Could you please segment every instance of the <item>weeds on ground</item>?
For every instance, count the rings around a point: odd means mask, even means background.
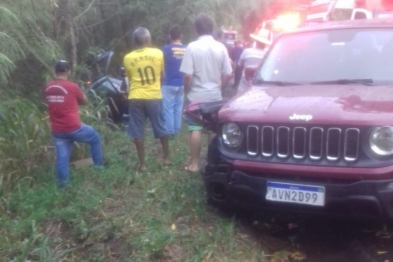
[[[17,100],[2,103],[0,110],[0,261],[175,261],[262,261],[263,254],[260,248],[238,229],[230,218],[223,218],[205,204],[204,191],[200,175],[189,175],[183,168],[187,158],[187,146],[185,132],[171,141],[172,165],[164,168],[160,162],[161,148],[158,142],[148,135],[146,142],[146,152],[148,167],[146,172],[137,172],[136,152],[124,132],[123,128],[104,121],[107,111],[102,100],[97,97],[91,105],[80,110],[83,122],[93,125],[102,137],[106,166],[102,169],[94,169],[90,167],[72,171],[70,187],[61,190],[56,187],[54,167],[54,150],[51,141],[47,115],[29,101]],[[73,160],[88,157],[88,147],[76,144],[73,153]],[[152,134],[151,130],[147,130],[146,134]]]
[[[20,179],[10,194],[0,199],[0,261],[231,261],[263,261],[263,253],[261,248],[245,235],[241,233],[231,218],[222,218],[205,204],[204,190],[200,176],[187,174],[183,167],[187,157],[186,138],[183,133],[171,141],[173,166],[163,167],[160,161],[160,144],[149,136],[146,142],[146,150],[148,171],[141,173],[136,171],[136,152],[123,131],[106,128],[99,128],[104,142],[105,157],[107,165],[104,169],[95,170],[89,167],[72,171],[71,186],[63,190],[57,190],[52,170],[31,174],[35,181],[34,185],[29,184],[29,180]]]
[[[14,98],[16,99],[2,100],[0,104],[0,197],[6,196],[21,179],[29,181],[33,185],[36,177],[31,177],[31,173],[38,170],[47,170],[51,165],[55,158],[55,149],[52,143],[48,114],[32,101],[27,99]],[[100,131],[105,132],[108,128],[117,129],[117,127],[107,120],[107,114],[108,110],[104,101],[97,96],[92,96],[92,102],[86,107],[81,107],[80,112],[83,122],[94,125]],[[79,159],[88,154],[86,147],[76,144],[75,147],[80,149],[73,152],[72,159]]]

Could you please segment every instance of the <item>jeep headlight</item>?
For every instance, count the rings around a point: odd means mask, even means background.
[[[370,142],[370,146],[374,153],[381,156],[385,156],[392,155],[393,153],[393,127],[389,126],[385,126],[381,127],[378,127],[374,129],[371,133],[369,141]]]
[[[238,125],[234,123],[225,123],[222,128],[222,136],[224,143],[230,147],[234,147],[232,148],[238,147],[240,146],[243,140],[243,135]]]

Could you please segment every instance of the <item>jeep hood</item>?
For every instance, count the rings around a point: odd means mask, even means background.
[[[230,101],[220,110],[219,115],[220,121],[228,121],[254,123],[301,123],[344,125],[393,125],[393,86],[337,85],[307,85],[309,86],[259,87],[252,87],[243,93],[238,95]]]

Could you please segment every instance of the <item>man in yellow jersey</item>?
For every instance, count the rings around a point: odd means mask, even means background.
[[[148,117],[152,126],[155,138],[160,138],[163,150],[163,164],[166,165],[170,164],[168,157],[169,153],[168,144],[168,136],[164,120],[162,106],[161,80],[163,75],[164,65],[164,60],[162,51],[158,49],[150,47],[151,43],[151,34],[146,28],[140,27],[133,32],[132,37],[137,49],[124,57],[124,66],[130,83],[129,102],[129,116],[128,135],[133,138],[139,158],[139,170],[142,171],[146,170],[146,166],[144,154],[144,141],[143,143],[145,121]]]

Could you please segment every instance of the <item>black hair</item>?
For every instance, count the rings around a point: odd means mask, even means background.
[[[199,36],[200,35],[211,35],[213,32],[214,23],[212,19],[207,15],[203,13],[202,13],[198,15],[194,23],[195,29]]]
[[[176,25],[174,26],[170,29],[170,36],[173,41],[176,40],[180,40],[181,36],[182,35],[180,26]]]
[[[172,43],[172,40],[170,35],[168,35],[165,40],[165,43],[168,45]]]

